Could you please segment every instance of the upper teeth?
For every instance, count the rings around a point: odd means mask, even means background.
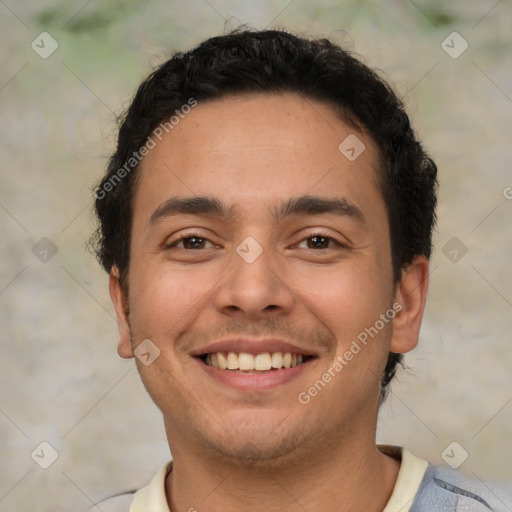
[[[242,352],[236,353],[231,351],[227,353],[223,352],[210,353],[206,356],[205,363],[210,366],[224,370],[237,370],[248,371],[253,370],[262,371],[274,369],[287,368],[295,367],[303,362],[303,354],[277,352],[271,353],[267,352],[254,355],[254,354]]]

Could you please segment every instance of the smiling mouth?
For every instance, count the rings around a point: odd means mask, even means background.
[[[217,369],[230,371],[238,373],[250,373],[254,374],[261,373],[266,373],[282,369],[289,369],[303,364],[314,356],[288,352],[267,352],[254,354],[243,352],[231,352],[218,352],[203,354],[200,358],[206,365]]]

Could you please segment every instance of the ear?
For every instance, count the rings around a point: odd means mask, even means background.
[[[119,332],[118,353],[122,358],[130,358],[134,357],[133,349],[131,344],[130,329],[128,318],[128,300],[119,280],[119,272],[117,267],[113,267],[109,275],[109,290],[111,299],[115,309]]]
[[[406,269],[402,270],[401,280],[397,287],[395,294],[395,302],[400,304],[401,308],[393,319],[393,330],[390,351],[396,353],[405,353],[410,351],[418,345],[419,333],[427,295],[429,276],[429,262],[425,256],[418,256]]]

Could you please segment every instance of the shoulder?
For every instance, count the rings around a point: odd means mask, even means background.
[[[128,512],[141,511],[145,512],[149,510],[168,511],[167,501],[165,491],[165,481],[167,474],[172,470],[172,460],[164,464],[152,479],[148,485],[139,489],[113,496],[90,507],[86,512]]]
[[[485,482],[476,478],[472,478],[457,471],[429,464],[412,505],[410,512],[421,512],[425,511],[432,512],[455,512],[459,511],[474,512],[499,512],[512,509],[512,493],[508,492],[491,482]]]
[[[118,495],[108,498],[96,504],[89,508],[87,512],[98,512],[99,509],[103,512],[129,512],[131,504],[132,504],[136,491],[131,491],[131,492]]]

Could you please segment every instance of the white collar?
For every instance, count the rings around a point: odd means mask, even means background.
[[[406,449],[394,446],[382,445],[377,445],[378,450],[402,461],[396,483],[390,499],[383,512],[408,512],[423,478],[428,462],[415,456]],[[166,477],[172,469],[172,460],[163,465],[153,478],[148,486],[141,489],[136,493],[129,512],[170,512],[167,502],[165,488]]]

